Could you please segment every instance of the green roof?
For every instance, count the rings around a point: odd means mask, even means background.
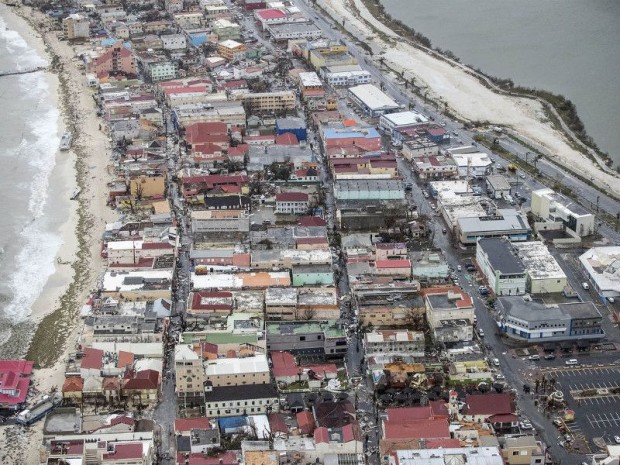
[[[209,333],[205,332],[187,332],[183,334],[183,343],[200,342],[206,342],[218,345],[225,344],[242,344],[247,343],[256,345],[258,341],[258,338],[256,334],[234,334],[227,332],[213,332]]]
[[[266,330],[268,334],[302,334],[323,332],[326,338],[330,338],[341,337],[345,336],[345,331],[337,326],[335,320],[325,320],[323,321],[307,321],[275,322],[266,324]]]

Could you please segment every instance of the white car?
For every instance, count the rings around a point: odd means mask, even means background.
[[[620,436],[616,435],[615,437],[614,435],[614,441],[617,443],[615,444],[620,444]]]
[[[524,430],[528,430],[533,428],[532,424],[529,422],[525,421],[519,423],[520,428]]]

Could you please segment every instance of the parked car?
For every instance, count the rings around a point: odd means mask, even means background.
[[[578,365],[579,363],[577,359],[570,359],[565,361],[565,365],[574,366],[574,365]]]
[[[556,357],[556,355],[554,354],[546,354],[544,357],[545,360],[554,360]]]
[[[616,435],[615,437],[614,435],[614,441],[617,443],[615,444],[620,444],[620,436]]]
[[[583,282],[582,284],[582,288],[585,290],[589,290],[589,284],[587,282]]]
[[[460,265],[457,266],[457,271],[460,272],[462,271],[462,266]]]
[[[524,422],[520,422],[519,425],[521,429],[526,430],[532,429],[533,427],[531,423],[527,421],[522,421]]]
[[[483,338],[484,336],[484,331],[481,329],[479,329],[478,332],[480,338]]]
[[[534,355],[530,355],[528,358],[528,360],[533,361],[538,361],[540,360],[540,356],[536,354]]]

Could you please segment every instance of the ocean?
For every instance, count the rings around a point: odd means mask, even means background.
[[[30,74],[0,77],[0,106],[4,115],[0,130],[0,201],[2,205],[0,220],[0,359],[9,356],[18,356],[27,349],[28,335],[35,328],[30,318],[33,305],[56,270],[56,257],[63,242],[60,232],[69,215],[68,203],[60,200],[67,188],[55,169],[58,157],[63,155],[58,151],[61,119],[53,89],[44,71]],[[10,19],[0,16],[0,70],[4,72],[46,65],[47,61],[10,25]],[[49,302],[50,310],[54,302]]]
[[[574,103],[588,133],[602,150],[609,153],[616,164],[620,163],[620,115],[620,46],[620,26],[620,3],[616,0],[447,0],[381,0],[388,12],[430,39],[434,47],[452,51],[465,64],[473,65],[489,75],[511,79],[517,84],[551,91],[565,96]]]

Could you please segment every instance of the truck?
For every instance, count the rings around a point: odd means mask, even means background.
[[[33,424],[62,403],[62,393],[57,392],[52,395],[44,395],[41,401],[38,402],[28,409],[24,410],[17,415],[16,423],[26,426]]]
[[[511,163],[509,163],[507,167],[509,171],[514,172],[517,170],[517,166],[515,164]]]

